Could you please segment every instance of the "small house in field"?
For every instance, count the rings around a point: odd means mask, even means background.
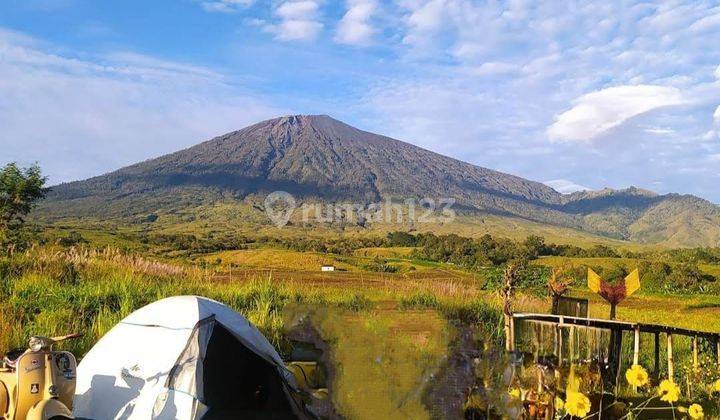
[[[335,271],[335,266],[331,265],[322,265],[321,267],[321,271],[324,272],[330,272]]]

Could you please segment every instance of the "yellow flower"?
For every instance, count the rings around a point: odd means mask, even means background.
[[[688,409],[688,413],[691,419],[695,420],[704,418],[704,414],[702,406],[698,404],[692,404]]]
[[[638,365],[634,365],[626,371],[625,376],[629,384],[633,386],[640,387],[645,386],[648,382],[648,374],[646,370],[642,366]]]
[[[680,394],[680,389],[673,381],[669,379],[664,379],[660,384],[658,391],[658,395],[660,396],[660,400],[671,403],[678,401]]]
[[[563,410],[565,405],[563,400],[561,398],[557,397],[555,399],[555,409],[559,411]]]
[[[718,379],[718,380],[714,382],[712,390],[714,391],[712,392],[720,392],[720,379]]]
[[[591,408],[591,404],[589,398],[583,394],[579,392],[568,392],[566,398],[565,406],[567,413],[572,416],[579,417],[585,417],[589,412]]]
[[[519,388],[513,388],[508,391],[508,392],[510,396],[516,399],[520,399],[521,397],[521,392]]]

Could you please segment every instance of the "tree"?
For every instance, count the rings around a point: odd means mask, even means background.
[[[0,170],[0,237],[5,236],[19,229],[24,224],[24,218],[32,209],[37,201],[45,196],[49,189],[44,187],[46,180],[42,175],[38,165],[34,165],[28,168],[19,168],[16,163],[10,163]]]
[[[536,259],[540,256],[546,254],[547,248],[544,238],[534,235],[529,235],[523,243],[524,248],[525,247],[527,258],[532,259]]]
[[[525,260],[510,261],[505,268],[503,275],[503,285],[500,293],[503,300],[504,325],[506,340],[506,350],[510,351],[514,349],[514,341],[512,321],[513,311],[512,302],[516,286],[522,272],[526,267],[527,264]]]
[[[561,297],[565,295],[569,289],[569,288],[575,281],[573,274],[574,268],[571,262],[567,259],[561,266],[552,268],[550,279],[548,281],[548,286],[552,299],[552,305],[551,314],[558,314],[560,301]]]

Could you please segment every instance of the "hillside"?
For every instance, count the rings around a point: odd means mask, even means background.
[[[355,201],[365,203],[378,202],[387,198],[454,198],[457,202],[456,209],[469,216],[489,215],[572,229],[616,239],[687,246],[696,245],[717,245],[720,241],[720,211],[717,206],[693,196],[661,195],[633,188],[621,191],[608,190],[563,195],[540,183],[462,162],[400,141],[360,130],[326,116],[289,116],[262,122],[171,154],[130,166],[102,176],[56,186],[36,212],[37,217],[49,221],[80,219],[125,223],[160,214],[187,214],[197,208],[207,209],[219,204],[236,203],[257,208],[267,193],[278,190],[288,191],[301,201],[312,202]],[[262,223],[262,213],[243,218],[243,223]]]

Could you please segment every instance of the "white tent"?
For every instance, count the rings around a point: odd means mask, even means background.
[[[286,369],[280,356],[262,334],[241,315],[219,302],[196,296],[182,296],[163,299],[133,312],[107,333],[88,353],[79,365],[74,408],[76,418],[97,419],[187,419],[210,418],[303,418],[305,413],[295,391],[294,378]]]

